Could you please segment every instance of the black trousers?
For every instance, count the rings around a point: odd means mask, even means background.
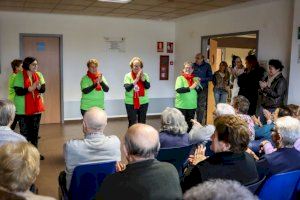
[[[30,142],[36,147],[38,147],[38,137],[40,122],[41,118],[41,114],[35,114],[33,115],[19,115],[19,119],[20,133],[26,138],[28,142]]]
[[[127,113],[128,119],[128,123],[129,121],[128,127],[129,127],[134,124],[138,122],[138,123],[142,123],[145,124],[146,122],[146,116],[148,108],[148,103],[144,104],[142,104],[139,109],[134,109],[134,105],[126,104],[125,105]]]
[[[197,108],[196,113],[197,117],[197,121],[204,125],[205,124],[206,124],[207,103],[208,93],[208,88],[206,87],[198,93],[197,100]]]
[[[10,128],[13,130],[15,130],[15,128],[17,124],[19,119],[19,115],[16,114],[13,122]]]
[[[194,119],[196,109],[186,109],[176,108],[181,111],[184,116],[186,121],[188,125],[188,132],[192,129],[193,123],[192,124],[191,119]]]

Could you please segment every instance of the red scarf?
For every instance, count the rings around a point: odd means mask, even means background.
[[[98,73],[94,74],[89,71],[87,71],[87,76],[92,80],[94,84],[96,83],[96,79],[100,77],[101,75],[101,73],[97,72]],[[102,88],[100,84],[98,82],[97,85],[95,89],[98,91],[102,90]]]
[[[139,89],[140,90],[136,91],[134,89],[133,101],[134,105],[134,109],[138,109],[140,108],[140,104],[139,97],[141,96],[145,96],[145,91],[144,84],[140,79],[137,83],[137,85]],[[136,75],[132,70],[131,75],[134,81],[136,79]]]
[[[187,74],[183,72],[182,71],[182,76],[186,79],[189,85],[189,87],[193,85],[194,82],[193,78],[196,77],[192,74]]]
[[[27,115],[31,115],[45,111],[45,110],[42,98],[39,93],[37,89],[33,90],[35,91],[29,92],[25,95],[25,114]],[[24,88],[29,88],[33,83],[41,81],[37,73],[35,71],[32,75],[32,83],[27,73],[27,70],[23,70],[24,86]]]

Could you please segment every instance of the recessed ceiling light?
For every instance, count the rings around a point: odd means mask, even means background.
[[[117,3],[128,3],[132,1],[130,0],[99,0],[97,1],[104,2]]]

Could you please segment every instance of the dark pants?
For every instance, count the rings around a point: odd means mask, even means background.
[[[26,138],[28,142],[30,142],[36,147],[38,147],[38,138],[39,128],[40,124],[41,114],[36,114],[34,115],[19,115],[19,119],[20,133]]]
[[[186,121],[188,125],[188,132],[192,129],[193,123],[192,124],[191,119],[194,119],[195,113],[195,109],[184,109],[176,108],[181,111],[184,116]]]
[[[83,109],[80,110],[82,115],[83,117],[84,115],[86,111],[87,110],[82,110]]]
[[[207,104],[208,88],[206,87],[207,88],[203,88],[203,90],[202,90],[198,93],[197,104],[197,111],[196,109],[197,121],[200,122],[202,124],[206,124],[206,116]]]
[[[66,172],[65,171],[61,171],[58,178],[59,186],[59,188],[60,186],[62,190],[66,192],[68,191],[66,184]]]
[[[13,122],[10,128],[13,130],[15,130],[15,128],[18,122],[19,116],[16,114]]]
[[[137,119],[138,121],[138,123],[142,123],[145,124],[146,122],[146,116],[148,108],[148,103],[144,104],[142,104],[139,109],[134,109],[134,105],[126,104],[125,103],[128,119],[129,124],[128,127],[129,127],[134,124],[137,123]]]

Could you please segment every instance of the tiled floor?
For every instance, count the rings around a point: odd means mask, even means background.
[[[65,165],[63,155],[63,146],[64,142],[70,139],[81,138],[83,137],[81,122],[77,121],[78,122],[67,122],[64,124],[59,124],[41,125],[40,130],[39,150],[41,154],[45,156],[45,160],[40,163],[41,170],[36,182],[39,192],[39,194],[44,195],[50,196],[58,198],[58,183],[57,179],[60,171],[64,170]],[[127,129],[127,119],[109,119],[108,124],[104,132],[107,135],[117,135],[123,143],[123,136]],[[158,130],[160,121],[159,117],[152,117],[146,122]],[[122,154],[122,161],[126,162],[125,161],[123,153]]]

